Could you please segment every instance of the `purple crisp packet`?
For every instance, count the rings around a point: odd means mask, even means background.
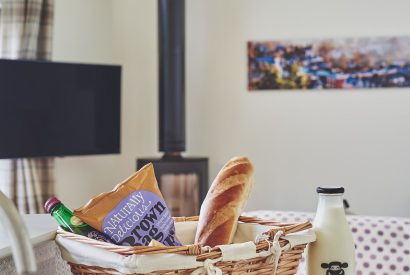
[[[147,246],[153,238],[167,246],[180,246],[181,244],[175,237],[175,229],[174,222],[166,205],[163,199],[152,192],[140,190],[133,192],[122,200],[118,205],[107,214],[103,221],[102,232],[111,238],[117,244],[133,246],[143,245]]]

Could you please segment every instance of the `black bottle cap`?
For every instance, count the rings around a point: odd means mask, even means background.
[[[316,191],[320,194],[343,194],[344,192],[344,188],[342,187],[317,187]]]

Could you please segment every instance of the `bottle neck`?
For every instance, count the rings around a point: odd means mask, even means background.
[[[73,216],[73,214],[71,210],[70,210],[61,203],[60,203],[52,209],[51,214],[64,229],[71,231],[73,231],[72,228],[72,224],[71,219]]]
[[[319,194],[318,210],[319,210],[323,208],[344,208],[343,199],[343,194]]]

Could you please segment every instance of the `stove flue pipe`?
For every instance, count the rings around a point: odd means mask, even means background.
[[[158,0],[158,28],[159,70],[159,150],[165,153],[164,157],[180,156],[180,153],[185,151],[185,44],[185,0]]]

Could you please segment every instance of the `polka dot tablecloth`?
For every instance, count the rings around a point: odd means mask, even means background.
[[[347,218],[352,231],[356,246],[356,265],[357,275],[393,275],[410,274],[410,218],[382,217],[376,217],[348,215]],[[245,213],[248,216],[253,216],[265,219],[277,220],[283,222],[299,222],[306,219],[313,220],[314,213],[298,212],[268,211],[254,211]],[[305,262],[303,258],[299,268],[298,275],[305,275]]]

